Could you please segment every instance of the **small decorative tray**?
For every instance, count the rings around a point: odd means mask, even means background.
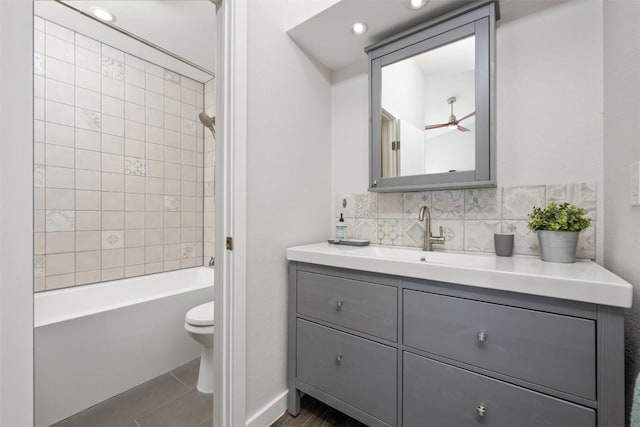
[[[329,239],[328,242],[330,244],[340,245],[355,246],[366,246],[370,244],[370,240],[350,239],[341,240],[333,239]]]

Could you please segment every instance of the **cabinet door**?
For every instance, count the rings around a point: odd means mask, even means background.
[[[374,336],[392,341],[397,341],[397,288],[390,286],[382,285],[337,277],[306,272],[298,272],[297,281],[297,309],[299,313]]]
[[[297,323],[297,379],[302,381],[390,425],[396,425],[397,409],[397,350],[393,348],[318,325],[298,318]]]
[[[595,321],[507,306],[421,292],[405,290],[403,298],[404,316],[404,345],[551,388],[593,400],[596,396],[596,364]]]
[[[596,415],[594,410],[545,395],[410,353],[404,351],[403,360],[403,427],[475,427],[479,425],[494,427],[596,427]]]

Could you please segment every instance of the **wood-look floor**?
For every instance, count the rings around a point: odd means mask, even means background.
[[[213,423],[213,395],[198,392],[196,387],[199,370],[199,358],[164,374],[62,421],[56,423],[53,427],[211,427]]]
[[[296,418],[286,413],[270,427],[326,427],[330,426],[349,427],[366,427],[366,425],[359,422],[313,398],[305,394],[301,400],[301,412]]]

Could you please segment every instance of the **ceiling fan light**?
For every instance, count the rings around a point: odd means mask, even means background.
[[[450,123],[447,127],[449,129],[457,129],[458,125],[454,123]]]

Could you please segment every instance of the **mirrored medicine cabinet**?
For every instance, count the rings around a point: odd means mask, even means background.
[[[382,192],[456,188],[491,187],[496,185],[495,108],[495,20],[499,13],[495,1],[479,1],[389,38],[366,49],[369,57],[370,131],[370,191]]]

